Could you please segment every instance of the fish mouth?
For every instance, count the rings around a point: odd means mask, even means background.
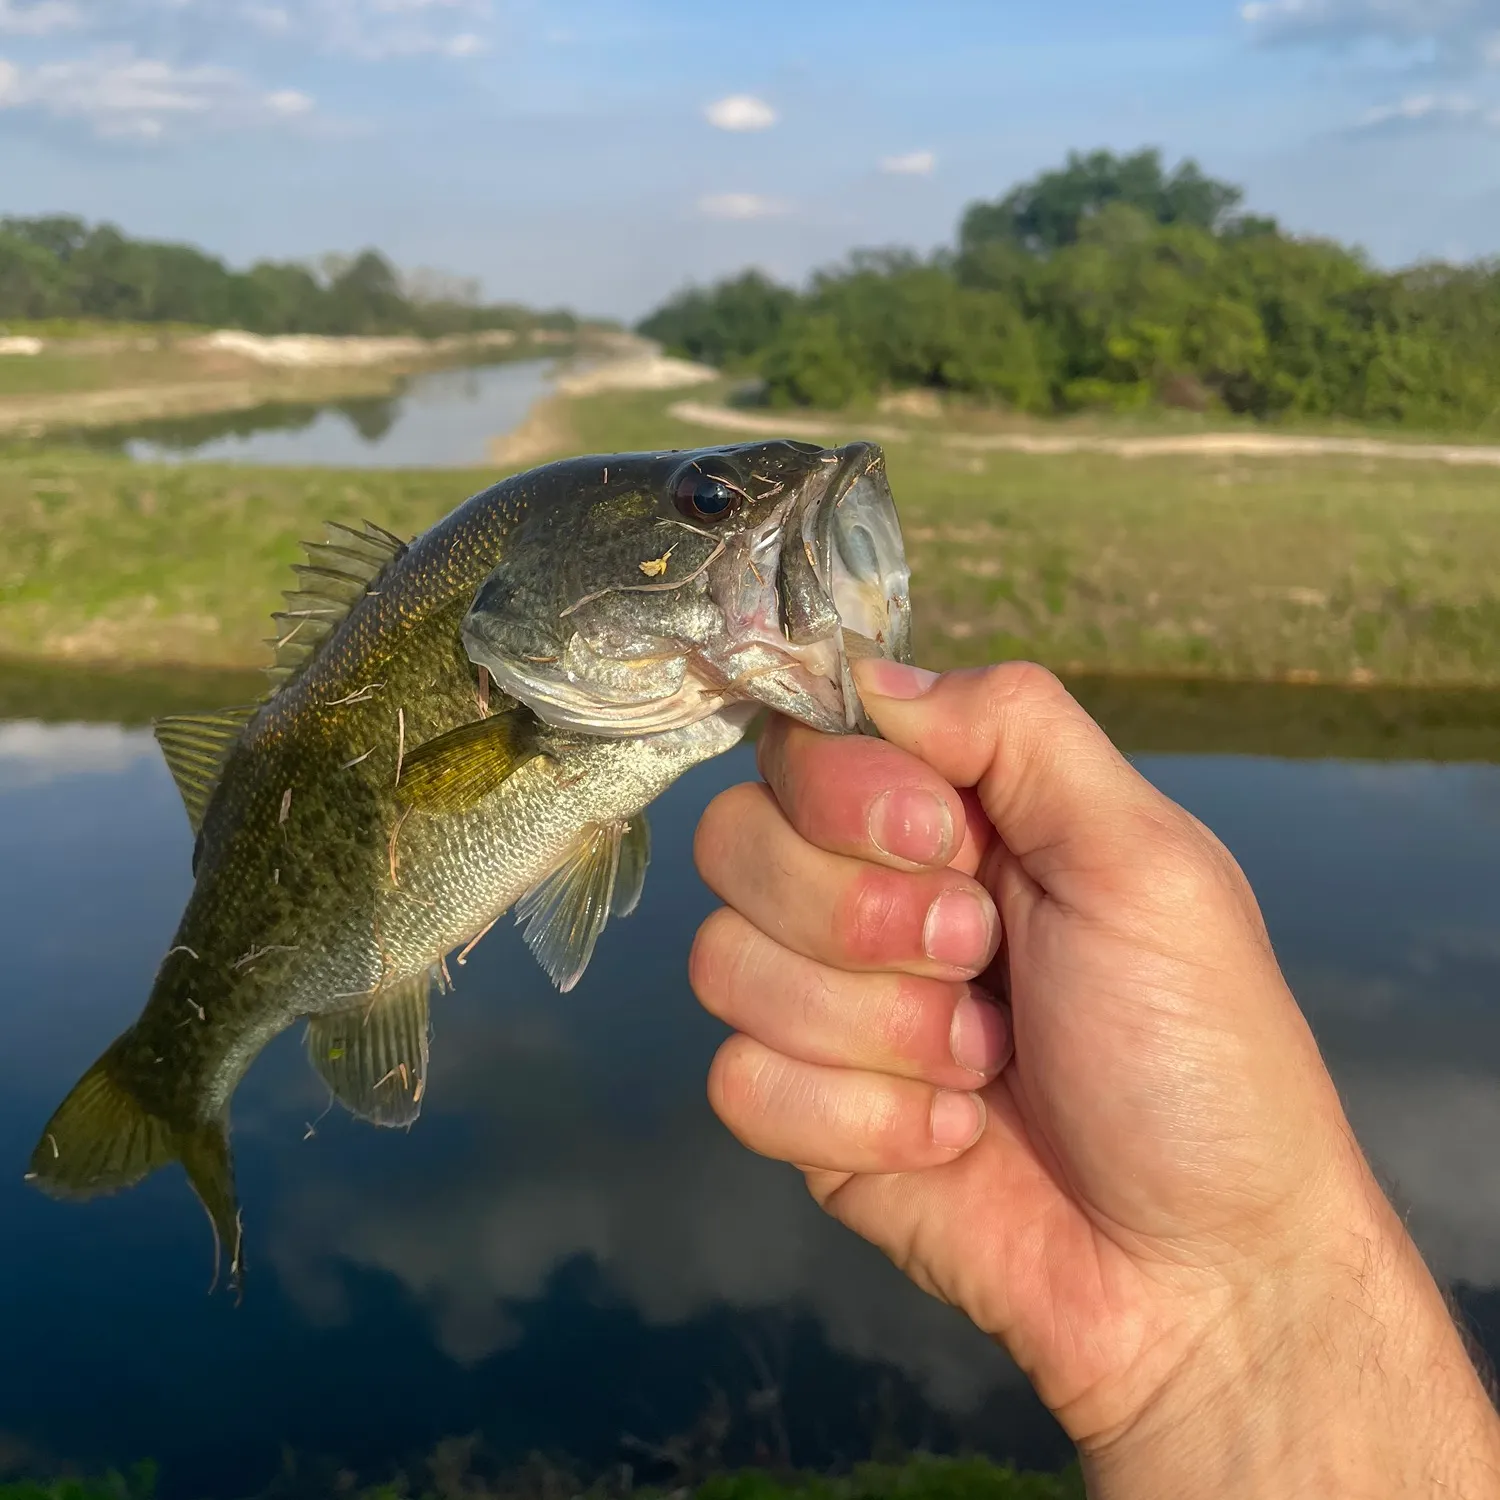
[[[709,586],[725,617],[726,636],[733,643],[723,660],[704,652],[699,659],[705,675],[726,677],[734,692],[820,730],[833,733],[872,732],[850,670],[850,661],[872,656],[911,662],[910,573],[882,450],[872,442],[856,442],[823,455],[825,476],[816,476],[748,540],[745,555],[723,560]]]

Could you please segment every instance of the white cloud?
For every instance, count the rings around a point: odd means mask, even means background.
[[[577,1119],[556,1123],[545,1146],[519,1153],[507,1125],[472,1108],[459,1115],[484,1134],[484,1157],[497,1168],[415,1172],[391,1160],[388,1192],[371,1193],[309,1162],[296,1195],[278,1204],[268,1252],[285,1290],[311,1315],[333,1325],[350,1316],[345,1285],[349,1267],[373,1267],[399,1279],[428,1313],[439,1343],[453,1359],[471,1363],[517,1342],[524,1332],[511,1313],[515,1303],[540,1296],[557,1264],[588,1255],[647,1324],[679,1325],[718,1308],[746,1311],[793,1304],[818,1317],[832,1346],[855,1356],[897,1364],[922,1384],[930,1401],[957,1413],[969,1410],[998,1386],[1020,1384],[1013,1365],[964,1318],[905,1283],[885,1258],[869,1251],[811,1203],[798,1173],[750,1156],[726,1132],[700,1129],[698,1111],[672,1117],[659,1135],[614,1131],[597,1115],[581,1139]],[[455,1108],[451,1055],[434,1050],[434,1088],[427,1094]],[[556,1065],[545,1057],[529,1059],[533,1076],[557,1078]]]
[[[83,15],[71,0],[34,0],[29,5],[22,0],[0,0],[0,35],[35,37],[77,28],[83,24]]]
[[[879,164],[880,172],[896,175],[930,175],[936,167],[936,156],[931,150],[919,150],[882,158]]]
[[[491,18],[490,0],[304,0],[291,9],[297,30],[328,49],[372,61],[426,55],[468,57],[488,49],[488,42],[475,25]]]
[[[265,95],[264,105],[274,114],[284,116],[305,115],[314,109],[314,101],[307,95],[295,90],[281,90]]]
[[[703,196],[698,201],[698,209],[704,216],[715,219],[744,221],[776,216],[788,212],[788,205],[780,201],[755,194],[742,192],[731,192]]]
[[[1359,1139],[1378,1170],[1394,1187],[1402,1206],[1409,1210],[1412,1228],[1438,1275],[1490,1286],[1500,1281],[1500,1159],[1491,1147],[1500,1129],[1500,1082],[1483,1074],[1358,1070],[1343,1077],[1341,1090]]]
[[[712,125],[721,130],[732,132],[751,132],[767,129],[777,123],[778,115],[774,108],[765,101],[753,95],[739,94],[724,97],[708,105],[705,110],[705,116]]]
[[[117,43],[143,55],[202,58],[207,48],[222,47],[225,55],[234,58],[236,34],[247,32],[265,39],[371,60],[424,55],[466,57],[488,49],[493,0],[0,0],[0,34],[34,35],[71,29],[89,29],[103,42]]]
[[[142,761],[156,760],[158,751],[150,732],[103,724],[49,724],[33,721],[16,721],[0,725],[0,789],[8,790],[44,784],[68,776],[94,774],[117,774]],[[4,99],[5,69],[0,65],[0,100]]]
[[[254,27],[268,35],[277,36],[287,35],[294,27],[293,18],[288,10],[281,6],[254,4],[249,4],[242,7],[240,14]]]
[[[175,125],[191,124],[194,129],[246,128],[309,114],[314,101],[295,90],[262,93],[235,69],[206,65],[181,67],[159,59],[135,56],[125,50],[110,50],[83,57],[24,68],[10,62],[0,63],[0,109],[27,111],[55,119],[83,122],[102,138],[155,141],[169,134]]]
[[[1468,65],[1482,59],[1486,43],[1500,31],[1500,0],[1250,0],[1240,8],[1241,17],[1259,39],[1276,42],[1321,41],[1332,45],[1377,41],[1426,50],[1449,64]]]
[[[1359,126],[1363,129],[1376,129],[1384,127],[1455,124],[1500,127],[1500,106],[1486,105],[1464,95],[1449,95],[1415,94],[1394,103],[1373,108],[1360,119]]]

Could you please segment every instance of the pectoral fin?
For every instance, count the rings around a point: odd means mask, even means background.
[[[418,1118],[426,1085],[429,1052],[431,976],[427,972],[378,992],[356,1007],[310,1019],[306,1043],[310,1063],[340,1103],[355,1116],[382,1127],[407,1127]]]
[[[643,814],[629,820],[585,828],[572,850],[557,868],[516,904],[516,918],[524,927],[524,938],[542,968],[562,992],[571,990],[585,971],[600,935],[613,910],[626,916],[638,902],[649,856],[649,829]]]
[[[541,752],[535,720],[527,713],[501,713],[463,725],[420,746],[404,758],[398,784],[398,796],[416,811],[437,814],[457,814],[468,810],[504,783],[521,766]]]

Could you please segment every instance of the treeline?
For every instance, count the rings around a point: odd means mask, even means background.
[[[992,202],[973,203],[962,217],[956,245],[925,259],[901,250],[860,252],[795,291],[754,272],[676,296],[643,321],[639,329],[679,354],[762,376],[773,403],[837,407],[882,390],[917,387],[967,393],[1035,413],[1138,408],[1156,403],[1273,417],[1339,418],[1430,427],[1500,426],[1500,264],[1424,265],[1392,273],[1379,271],[1359,252],[1325,240],[1293,237],[1271,219],[1242,213],[1242,190],[1207,177],[1190,161],[1168,173],[1157,151],[1122,157],[1105,152],[1079,156]]]
[[[110,225],[91,225],[71,215],[32,218],[0,217],[0,319],[73,318],[233,327],[260,333],[382,334],[417,333],[433,336],[495,329],[572,328],[576,320],[567,312],[537,313],[515,305],[482,305],[467,287],[428,277],[429,288],[405,284],[393,266],[373,249],[351,257],[327,257],[318,265],[263,261],[242,272],[191,246],[132,239]]]

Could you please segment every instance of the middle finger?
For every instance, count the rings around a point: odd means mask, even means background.
[[[822,850],[806,842],[792,827],[768,787],[747,783],[719,795],[704,813],[695,842],[695,856],[702,878],[721,899],[783,947],[836,968],[859,971],[894,970],[943,978],[972,978],[987,967],[999,947],[999,918],[990,896],[975,880],[955,870],[898,871]]]
[[[903,1076],[946,1088],[973,1089],[995,1077],[1010,1059],[1012,1044],[1007,1013],[975,984],[892,973],[860,976],[827,967],[785,950],[728,908],[721,908],[707,919],[698,932],[689,961],[690,980],[698,999],[711,1014],[779,1054],[809,1063]]]

